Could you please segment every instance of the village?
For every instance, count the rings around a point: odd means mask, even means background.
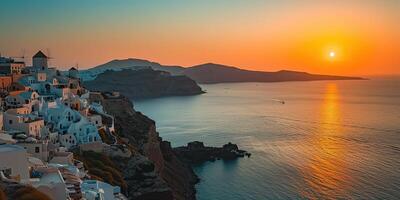
[[[39,50],[32,58],[32,66],[26,66],[25,62],[9,57],[0,57],[0,178],[3,182],[24,184],[33,187],[47,195],[52,199],[62,200],[67,199],[109,200],[118,199],[126,199],[119,186],[115,186],[105,182],[94,179],[88,174],[83,162],[74,158],[73,150],[77,149],[127,157],[131,156],[129,151],[116,147],[116,139],[114,144],[107,144],[103,142],[101,136],[105,134],[113,136],[114,132],[114,118],[105,112],[100,102],[96,101],[96,95],[103,95],[96,92],[87,91],[81,84],[78,69],[73,67],[66,71],[60,71],[48,65],[49,57]],[[119,93],[109,93],[110,98],[118,98]]]

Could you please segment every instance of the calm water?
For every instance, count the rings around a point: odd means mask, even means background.
[[[198,140],[203,141],[208,145],[221,145],[230,141],[251,152],[251,157],[228,162],[218,161],[195,167],[196,172],[202,180],[197,186],[199,200],[253,199],[400,199],[400,81],[388,80],[371,80],[369,81],[340,81],[265,83],[246,83],[201,85],[208,92],[204,95],[189,97],[173,97],[135,102],[136,108],[157,121],[158,130],[163,138],[172,142],[173,146],[183,145],[190,141]],[[285,105],[276,100],[285,100]]]

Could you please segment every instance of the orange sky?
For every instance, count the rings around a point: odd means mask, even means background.
[[[65,2],[39,1],[28,2],[16,0],[5,2],[7,8],[0,8],[0,25],[5,28],[0,37],[0,53],[8,55],[20,55],[23,48],[29,57],[38,49],[50,49],[53,59],[51,64],[67,68],[78,63],[81,68],[98,65],[113,59],[132,58],[148,59],[163,64],[188,66],[209,62],[231,65],[253,70],[274,71],[282,69],[305,71],[315,73],[353,75],[400,74],[400,1],[393,0],[381,1],[364,0],[344,1],[306,0],[302,1],[288,0],[279,1],[261,0],[250,1],[228,0],[215,1],[207,0],[196,2],[173,0],[168,3],[158,1],[146,3],[141,1],[118,1],[113,4],[103,0],[82,2],[75,0]],[[328,57],[331,51],[335,52],[335,58]]]

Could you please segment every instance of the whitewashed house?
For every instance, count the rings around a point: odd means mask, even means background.
[[[10,95],[5,98],[5,101],[6,107],[11,108],[16,108],[26,106],[32,106],[39,102],[36,100],[38,100],[39,95],[37,92],[29,91],[25,91],[16,95]]]
[[[45,103],[42,108],[40,112],[44,117],[44,118],[47,123],[51,123],[53,126],[53,130],[57,131],[60,133],[65,134],[71,124],[79,121],[81,117],[81,115],[67,106],[58,99],[54,102],[50,103]]]
[[[35,115],[29,114],[15,114],[11,111],[6,111],[4,114],[4,129],[7,131],[21,131],[25,133],[26,135],[31,136],[36,138],[40,138],[42,130],[44,130],[44,120]]]
[[[29,175],[28,166],[28,161],[27,152],[23,147],[15,145],[9,144],[2,144],[4,145],[0,145],[0,172],[1,172],[8,178],[23,182],[28,182],[30,177]]]
[[[51,199],[58,200],[58,199],[62,200],[67,199],[69,198],[65,181],[60,172],[57,168],[51,167],[41,168],[35,170],[39,176],[36,180],[38,180],[31,183],[35,188],[49,196]]]
[[[75,136],[76,139],[78,144],[81,144],[94,142],[101,141],[101,139],[98,133],[98,130],[96,126],[88,121],[88,120],[82,117],[80,121],[76,123],[74,123],[69,127],[68,132],[69,133]]]
[[[70,149],[70,148],[75,146],[78,145],[77,139],[76,139],[75,135],[74,135],[70,133],[66,133],[64,134],[60,134],[59,137],[59,142],[60,144],[68,149]]]
[[[27,150],[27,153],[34,157],[39,159],[44,162],[48,162],[49,160],[50,151],[49,150],[49,142],[46,140],[31,140],[27,141],[20,141],[16,144],[19,146],[21,146]]]
[[[63,102],[59,99],[54,102],[49,103],[49,102],[43,104],[40,112],[43,116],[48,125],[51,126],[52,131],[57,131],[59,134],[59,141],[62,146],[69,148],[76,145],[98,141],[101,141],[100,137],[98,133],[97,127],[83,116],[77,111],[72,109],[68,106],[68,102]],[[101,123],[101,118],[97,118],[98,123]]]
[[[91,122],[93,124],[98,128],[102,127],[103,126],[102,122],[102,118],[101,115],[93,114],[88,114],[87,119],[88,117],[89,122]]]
[[[115,194],[119,194],[118,193],[121,189],[117,186],[113,186],[107,183],[101,181],[95,180],[84,180],[81,187],[85,198],[88,200],[99,200],[97,199],[104,200],[114,200],[115,198]]]

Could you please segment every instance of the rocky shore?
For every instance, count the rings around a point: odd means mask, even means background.
[[[249,157],[252,155],[244,150],[240,150],[236,144],[228,143],[220,147],[210,147],[204,146],[203,142],[195,141],[189,143],[185,146],[174,148],[175,153],[183,162],[191,164],[199,164],[203,163],[207,161],[213,161],[221,159],[224,160],[232,160],[241,157],[245,157],[245,156]]]

